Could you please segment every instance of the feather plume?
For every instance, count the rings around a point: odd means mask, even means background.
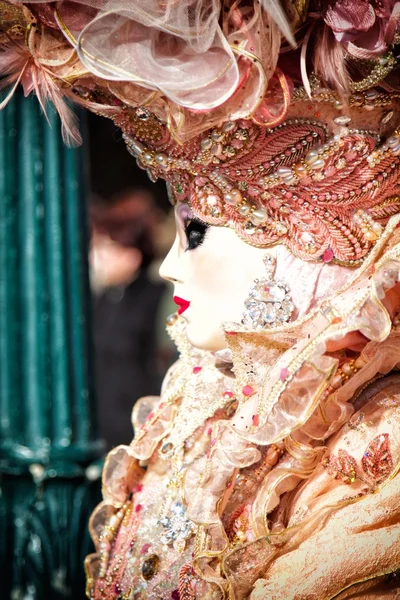
[[[44,114],[48,121],[47,108],[48,102],[52,102],[60,116],[62,127],[63,140],[69,145],[74,146],[79,145],[82,141],[79,131],[77,117],[69,107],[63,98],[63,94],[54,79],[54,74],[34,57],[26,46],[13,43],[0,53],[0,73],[4,76],[0,81],[0,90],[9,89],[0,105],[0,110],[6,106],[12,98],[19,84],[22,83],[26,97],[31,91],[35,91]]]
[[[261,5],[263,9],[267,12],[276,24],[284,36],[293,47],[297,45],[290,24],[283,8],[281,7],[280,0],[261,0]]]
[[[304,38],[303,43],[301,48],[300,61],[301,76],[302,78],[304,88],[307,94],[311,99],[312,94],[311,87],[307,71],[307,51],[309,40],[314,26],[314,22],[309,28]]]
[[[322,80],[338,90],[341,95],[345,95],[348,91],[349,81],[349,76],[346,68],[345,55],[345,50],[342,44],[337,41],[332,31],[328,26],[324,25],[320,37],[315,46],[314,68],[316,73],[321,76]]]

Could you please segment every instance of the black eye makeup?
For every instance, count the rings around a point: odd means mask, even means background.
[[[187,241],[187,245],[186,250],[193,250],[200,246],[204,241],[206,237],[209,226],[200,220],[193,217],[187,217],[184,222],[184,229]]]

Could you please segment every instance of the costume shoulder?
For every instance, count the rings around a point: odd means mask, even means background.
[[[287,501],[286,516],[287,528],[281,536],[284,544],[278,545],[271,560],[266,562],[265,572],[255,583],[249,597],[254,600],[273,597],[277,600],[306,600],[396,598],[400,588],[395,573],[400,568],[400,480],[399,476],[400,452],[400,376],[394,375],[371,385],[357,401],[358,409],[350,420],[327,444],[327,451],[314,475],[295,491]],[[264,546],[259,540],[260,550]]]

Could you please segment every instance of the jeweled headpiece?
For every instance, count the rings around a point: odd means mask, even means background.
[[[0,2],[1,44],[0,68],[6,84],[22,83],[27,93],[34,88],[43,106],[50,97],[61,113],[67,136],[76,135],[61,97],[65,96],[112,120],[121,128],[129,150],[153,180],[159,176],[167,180],[173,201],[189,203],[194,214],[210,224],[232,226],[246,242],[263,247],[282,242],[303,259],[357,265],[369,252],[389,217],[400,211],[400,93],[397,55],[400,3],[393,0],[320,0],[277,3],[271,0],[165,0],[82,0],[78,2],[30,2],[27,6],[15,1]]]

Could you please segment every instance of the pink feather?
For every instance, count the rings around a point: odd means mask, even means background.
[[[315,43],[314,65],[315,71],[322,79],[322,80],[338,90],[341,95],[346,94],[348,90],[349,76],[347,72],[345,60],[345,50],[342,44],[337,41],[331,29],[327,26],[323,25],[321,34]]]
[[[74,146],[81,144],[82,140],[78,126],[78,119],[62,97],[68,95],[62,92],[57,84],[53,81],[54,75],[34,57],[26,46],[13,43],[0,53],[0,73],[4,76],[0,81],[0,91],[12,86],[0,104],[0,110],[6,106],[13,96],[20,82],[24,89],[25,96],[34,90],[37,96],[44,114],[48,118],[46,106],[49,101],[53,103],[61,119],[63,140],[69,145]]]

